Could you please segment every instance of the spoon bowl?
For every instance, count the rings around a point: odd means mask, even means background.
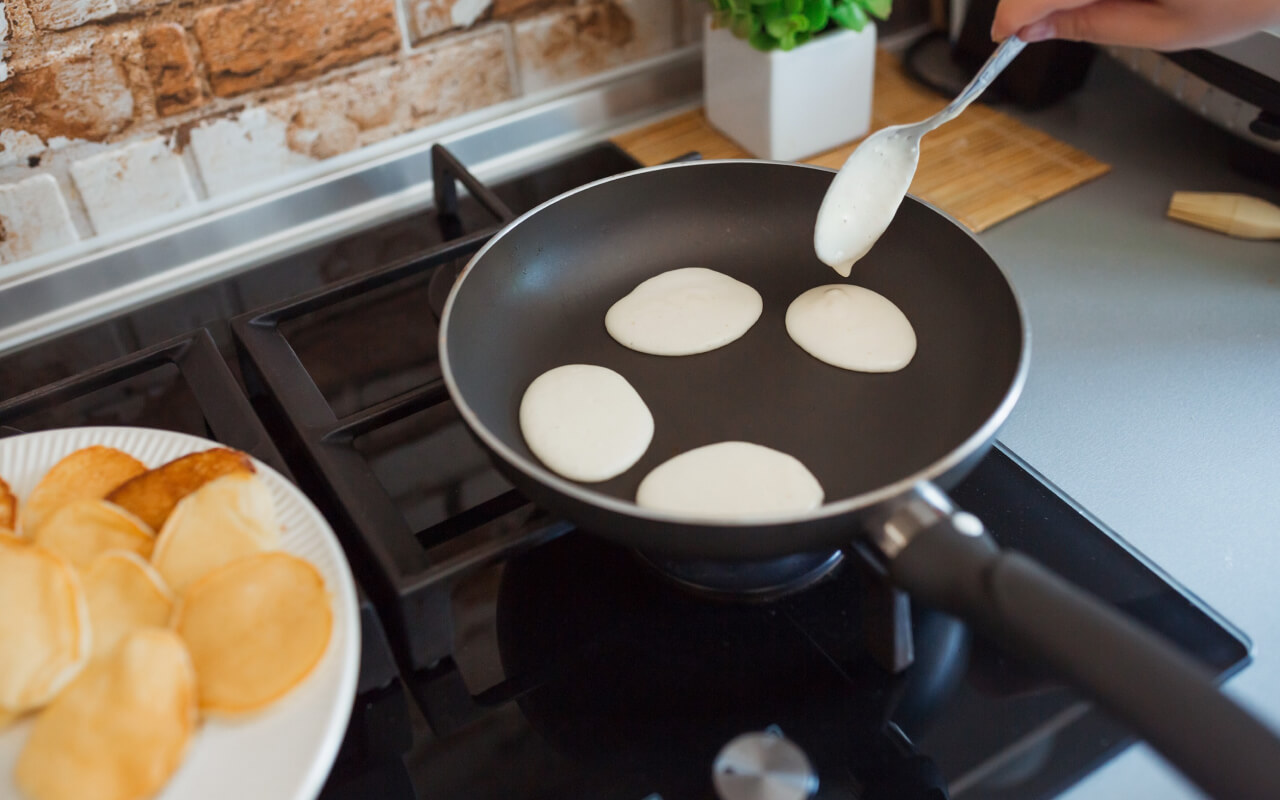
[[[1026,45],[1021,39],[1012,35],[998,47],[966,87],[945,107],[925,120],[882,128],[863,140],[845,162],[826,193],[815,224],[814,246],[817,257],[844,277],[851,275],[852,265],[867,253],[891,223],[913,179],[919,158],[919,142],[924,135],[957,116],[984,91]]]

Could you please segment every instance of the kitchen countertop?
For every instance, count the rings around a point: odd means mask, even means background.
[[[1280,243],[1236,240],[1169,220],[1163,214],[1174,190],[1235,191],[1280,201],[1280,189],[1238,174],[1226,165],[1231,136],[1201,120],[1109,59],[1100,58],[1083,90],[1052,110],[1014,115],[1114,166],[1110,174],[1012,218],[980,236],[1021,296],[1032,328],[1032,361],[1025,392],[999,438],[1254,640],[1254,662],[1227,684],[1227,691],[1280,730],[1280,584],[1275,573],[1280,561]],[[1078,785],[1067,798],[1197,797],[1197,793],[1147,748],[1136,746]]]
[[[1111,173],[996,225],[978,237],[1009,276],[1023,302],[1032,330],[1032,360],[1025,392],[999,438],[1254,640],[1254,662],[1225,686],[1228,692],[1280,730],[1280,482],[1280,243],[1237,240],[1169,220],[1163,215],[1173,190],[1245,192],[1280,202],[1280,189],[1231,170],[1226,157],[1232,137],[1195,116],[1108,58],[1098,58],[1083,89],[1047,111],[1007,113],[1112,165]],[[1063,796],[1072,800],[1146,797],[1179,798],[1199,795],[1146,746],[1132,747]]]

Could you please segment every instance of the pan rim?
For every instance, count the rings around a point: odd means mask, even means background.
[[[1017,367],[1002,400],[981,426],[945,455],[912,474],[873,490],[824,504],[807,511],[733,519],[709,519],[641,507],[633,501],[625,501],[560,476],[509,447],[487,427],[471,407],[455,380],[449,356],[448,335],[454,302],[467,278],[487,252],[526,220],[580,192],[634,175],[723,164],[775,165],[835,173],[833,168],[773,160],[738,158],[679,162],[643,167],[589,182],[545,201],[509,222],[476,252],[461,271],[448,296],[440,318],[437,355],[448,393],[467,425],[493,453],[527,477],[585,504],[610,512],[655,523],[717,529],[733,529],[796,525],[853,514],[904,495],[923,483],[930,483],[959,465],[991,441],[1010,414],[1022,392],[1029,372],[1031,333],[1022,302],[1008,276],[993,257],[991,262],[1006,284],[1018,318],[1021,337]],[[975,234],[945,211],[911,194],[907,197],[950,221],[987,253]]]

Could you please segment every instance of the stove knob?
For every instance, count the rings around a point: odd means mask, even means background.
[[[713,768],[713,781],[720,800],[807,800],[818,790],[818,780],[807,757],[800,748],[780,735],[769,732],[743,734],[730,741],[717,756]]]

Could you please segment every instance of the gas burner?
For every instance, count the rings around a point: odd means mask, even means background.
[[[833,575],[844,561],[846,553],[839,551],[797,554],[770,561],[733,563],[695,560],[674,560],[637,551],[636,555],[646,564],[681,587],[697,595],[717,600],[759,602],[768,602],[808,588]]]
[[[850,582],[855,587],[860,613],[859,643],[886,674],[899,674],[911,666],[915,658],[911,605],[907,595],[893,586],[880,566],[872,557],[855,547],[848,551],[800,554],[764,562],[723,562],[664,559],[636,551],[638,559],[667,580],[694,596],[720,601],[763,604],[799,594],[837,576],[848,560],[855,574]]]

